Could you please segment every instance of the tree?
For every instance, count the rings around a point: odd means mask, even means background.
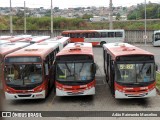
[[[93,18],[93,15],[92,14],[84,14],[82,17],[82,19],[87,19],[90,20],[88,19]]]
[[[116,20],[120,20],[121,18],[121,17],[120,13],[117,13],[116,16]]]

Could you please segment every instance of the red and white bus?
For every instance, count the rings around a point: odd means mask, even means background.
[[[70,42],[70,38],[68,37],[58,37],[60,36],[50,39],[44,41],[44,42],[51,43],[58,43],[59,45],[59,49],[61,50]]]
[[[45,44],[41,43],[36,43],[34,44],[29,46],[25,48],[12,53],[7,55],[4,60],[5,63],[4,68],[4,73],[3,77],[4,85],[4,90],[6,99],[16,99],[14,100],[21,99],[37,99],[42,98],[42,99],[46,98],[47,94],[48,94],[49,90],[52,86],[54,84],[52,74],[54,74],[51,70],[53,62],[54,62],[56,55],[59,50],[58,44],[56,43],[51,45],[46,43]]]
[[[56,54],[59,50],[58,44],[56,43],[49,44],[45,43],[45,44],[40,43],[36,43],[34,44],[22,49],[7,55],[4,60],[4,69],[3,78],[2,78],[4,82],[4,90],[6,99],[16,99],[14,100],[21,99],[37,99],[42,98],[42,99],[46,98],[50,88],[51,88],[54,83],[53,80],[54,80],[52,75],[55,73],[51,72],[50,73],[51,68],[56,56]]]
[[[103,49],[104,67],[104,71],[106,75],[106,79],[111,89],[112,94],[117,98],[119,99],[124,98],[143,98],[156,96],[156,75],[157,65],[155,64],[154,55],[151,53],[139,48],[129,44],[125,43],[109,43],[103,45]]]
[[[56,56],[55,68],[56,74],[55,81],[56,95],[59,96],[70,96],[89,95],[94,95],[95,93],[95,78],[96,68],[95,66],[93,52],[91,43],[70,43],[60,51]]]
[[[70,37],[71,42],[89,42],[93,44],[91,45],[101,45],[101,46],[106,43],[120,42],[124,42],[125,40],[125,31],[123,30],[109,30],[103,29],[105,30],[72,30],[64,31],[62,32],[62,36],[69,37]]]

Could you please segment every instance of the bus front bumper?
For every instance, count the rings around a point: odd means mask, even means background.
[[[6,99],[10,100],[14,100],[25,99],[44,99],[46,95],[45,94],[45,90],[41,91],[43,92],[33,93],[24,93],[26,94],[20,93],[13,94],[6,92],[5,91],[5,95]]]
[[[132,98],[143,98],[152,97],[156,96],[156,90],[154,87],[154,89],[148,92],[136,94],[129,94],[127,93],[128,94],[118,91],[117,89],[115,92],[115,98],[119,99]]]
[[[90,95],[94,95],[95,93],[95,87],[91,87],[93,88],[83,91],[81,91],[74,93],[76,92],[68,91],[61,90],[57,88],[56,89],[56,96],[79,96]]]

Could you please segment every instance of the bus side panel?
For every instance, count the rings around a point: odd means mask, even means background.
[[[71,42],[84,42],[84,38],[70,38]]]

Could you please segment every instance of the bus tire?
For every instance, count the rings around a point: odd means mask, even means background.
[[[101,48],[103,45],[103,44],[107,44],[105,43],[107,42],[104,41],[100,42],[100,44]]]

